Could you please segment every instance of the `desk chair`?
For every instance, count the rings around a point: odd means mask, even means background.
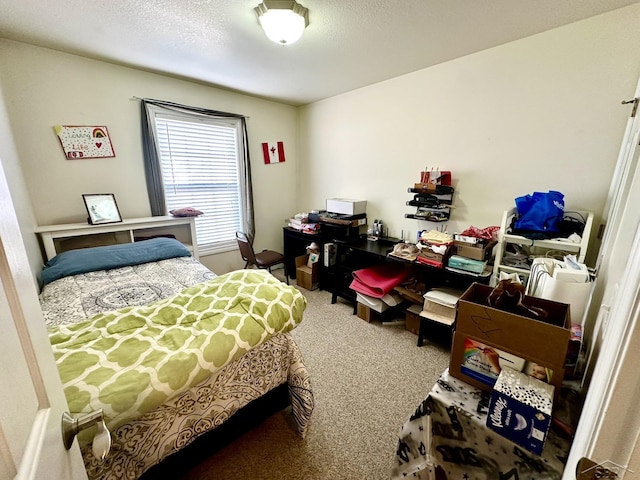
[[[253,265],[261,269],[267,269],[271,273],[271,267],[281,264],[284,264],[284,272],[287,284],[289,284],[289,278],[286,266],[286,259],[284,255],[278,252],[270,250],[264,250],[256,254],[253,248],[252,243],[248,238],[246,234],[242,232],[236,232],[236,238],[240,251],[243,260],[246,262],[244,268]]]

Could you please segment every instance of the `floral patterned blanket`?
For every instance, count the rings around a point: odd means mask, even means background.
[[[46,324],[50,326],[68,324],[84,321],[102,312],[120,309],[131,306],[143,305],[175,295],[187,287],[216,277],[216,275],[192,257],[178,257],[136,265],[124,265],[119,268],[101,270],[64,277],[45,285],[39,297]]]

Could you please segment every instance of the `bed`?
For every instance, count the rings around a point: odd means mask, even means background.
[[[71,414],[86,413],[102,407],[106,423],[112,434],[111,452],[104,461],[96,460],[91,451],[91,432],[81,432],[78,437],[89,479],[137,478],[153,466],[223,424],[242,408],[284,385],[288,387],[291,408],[299,436],[305,437],[313,407],[313,398],[308,374],[298,347],[289,333],[301,320],[307,301],[299,291],[281,282],[265,270],[241,270],[217,276],[193,258],[187,249],[175,239],[157,238],[134,243],[67,251],[51,259],[43,269],[40,302]]]

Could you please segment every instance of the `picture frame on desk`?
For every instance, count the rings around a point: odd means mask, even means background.
[[[123,222],[113,193],[108,194],[82,194],[83,199],[88,215],[88,223],[93,225]]]

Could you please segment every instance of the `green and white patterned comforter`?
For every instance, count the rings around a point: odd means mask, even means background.
[[[71,413],[85,412],[103,408],[108,428],[114,428],[159,406],[168,399],[180,394],[214,374],[252,349],[278,334],[291,331],[302,319],[307,300],[298,290],[282,283],[265,270],[241,270],[223,275],[185,289],[177,295],[144,306],[132,307],[97,315],[86,321],[77,324],[50,328],[50,338]]]

